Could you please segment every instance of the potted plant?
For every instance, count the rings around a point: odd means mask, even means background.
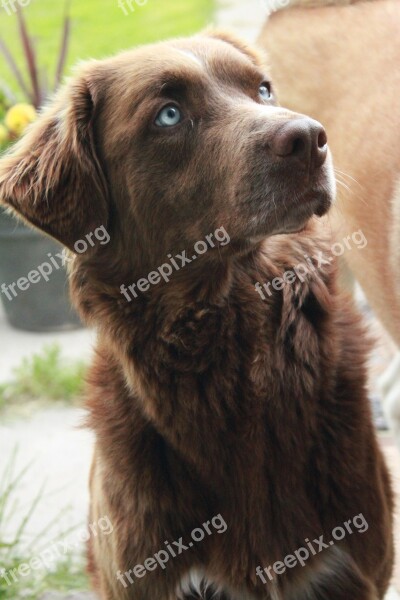
[[[66,272],[56,255],[63,251],[59,244],[19,222],[0,207],[0,294],[7,318],[12,326],[29,331],[50,331],[70,329],[80,326],[79,319],[70,305]],[[16,3],[19,32],[29,75],[29,85],[25,81],[24,76],[4,42],[0,38],[0,51],[4,56],[27,102],[15,103],[8,92],[0,92],[0,152],[4,151],[23,134],[24,130],[36,117],[38,110],[51,92],[58,87],[61,80],[66,58],[70,31],[69,6],[67,1],[64,21],[61,46],[57,64],[55,83],[52,91],[47,88],[46,80],[38,65],[33,40],[28,31],[21,7]],[[42,267],[45,263],[49,264],[53,270]]]

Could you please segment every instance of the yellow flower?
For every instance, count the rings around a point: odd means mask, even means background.
[[[8,141],[8,131],[6,127],[2,124],[0,124],[0,145]]]
[[[10,108],[7,113],[5,119],[5,124],[11,132],[19,136],[23,133],[28,124],[29,124],[35,120],[37,116],[37,114],[34,107],[28,104],[24,103],[19,103]]]

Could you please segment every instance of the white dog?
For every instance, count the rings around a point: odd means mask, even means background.
[[[348,275],[352,273],[360,283],[370,304],[394,341],[400,347],[400,278],[398,274],[400,263],[400,81],[398,76],[400,61],[400,0],[266,0],[267,10],[271,13],[258,42],[268,51],[280,102],[293,110],[309,114],[324,124],[333,154],[339,184],[337,205],[331,216],[333,228],[341,239],[361,228],[369,242],[363,252],[346,251],[344,257]],[[381,381],[384,398],[384,410],[400,448],[400,351]]]

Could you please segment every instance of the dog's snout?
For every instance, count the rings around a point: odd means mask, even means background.
[[[328,150],[326,132],[321,124],[309,118],[291,119],[276,132],[271,141],[270,146],[273,153],[278,157],[295,159],[299,162],[306,168],[317,168],[322,166],[326,159]]]

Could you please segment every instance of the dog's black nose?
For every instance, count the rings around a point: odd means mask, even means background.
[[[296,159],[305,169],[322,167],[326,159],[328,150],[326,133],[322,125],[316,121],[306,117],[293,119],[284,124],[275,134],[270,143],[270,148],[275,155],[281,158]]]

